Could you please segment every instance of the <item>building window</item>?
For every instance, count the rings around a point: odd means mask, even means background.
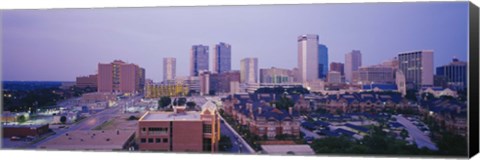
[[[146,139],[145,138],[141,138],[141,143],[146,143]]]
[[[160,138],[156,138],[155,142],[156,140],[156,143],[161,143],[161,139]]]
[[[212,128],[211,124],[204,124],[203,127],[203,133],[212,133]]]
[[[148,143],[153,143],[153,138],[148,138]]]
[[[210,143],[212,143],[210,138],[204,138],[203,141],[203,151],[211,151],[212,144]]]
[[[168,134],[168,128],[148,128],[148,133],[149,135],[164,134]]]
[[[168,139],[167,138],[163,138],[163,143],[168,143]]]

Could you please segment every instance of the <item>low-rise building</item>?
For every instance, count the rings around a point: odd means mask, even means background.
[[[147,112],[139,119],[136,137],[137,145],[138,143],[140,151],[162,151],[185,152],[218,152],[218,142],[220,138],[220,120],[214,105],[212,102],[208,101],[202,108],[204,109],[200,112],[194,111],[187,111],[185,106],[173,106],[174,112]]]
[[[189,90],[187,86],[182,84],[160,84],[158,85],[147,85],[146,88],[145,97],[148,98],[159,98],[165,96],[170,96],[168,97],[175,96],[184,96],[188,94]]]
[[[57,150],[84,150],[107,151],[113,151],[128,150],[132,145],[134,140],[134,136],[135,130],[78,130],[76,131],[71,131],[57,137],[38,146],[38,149]]]
[[[3,131],[2,134],[3,137],[7,137],[9,138],[13,136],[19,137],[23,137],[32,136],[34,137],[42,135],[49,132],[49,126],[48,124],[34,125],[13,125],[7,124],[9,125],[3,124],[1,126]]]

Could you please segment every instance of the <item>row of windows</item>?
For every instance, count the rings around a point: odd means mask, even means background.
[[[148,134],[168,134],[168,128],[148,128]],[[147,129],[147,128],[142,128],[142,133],[145,133]]]
[[[168,139],[166,138],[160,139],[162,138],[155,138],[155,143],[168,143]],[[154,143],[154,138],[148,138],[148,143]],[[141,143],[147,143],[147,139],[145,138],[141,138]]]

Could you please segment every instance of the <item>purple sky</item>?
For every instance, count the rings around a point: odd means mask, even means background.
[[[162,78],[162,57],[177,57],[177,76],[189,75],[189,65],[190,47],[195,44],[205,44],[211,46],[219,42],[225,42],[232,45],[232,69],[239,69],[240,58],[249,57],[259,57],[259,69],[273,66],[290,69],[297,66],[297,36],[308,33],[319,34],[320,42],[329,48],[329,62],[344,62],[344,54],[354,49],[362,52],[364,65],[377,64],[396,56],[398,52],[425,49],[434,50],[434,65],[437,66],[449,63],[454,55],[464,62],[467,58],[468,26],[468,2],[428,2],[426,3],[385,3],[294,5],[183,7],[83,9],[19,10],[2,11],[2,67],[3,80],[33,80],[74,81],[77,76],[92,74],[96,72],[98,63],[108,63],[116,59],[138,64],[146,69],[146,77],[159,82]],[[210,54],[210,67],[212,67],[213,50]]]

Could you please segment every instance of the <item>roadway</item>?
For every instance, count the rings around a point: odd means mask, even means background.
[[[406,129],[411,137],[413,137],[414,140],[418,147],[419,148],[426,147],[429,149],[434,150],[438,150],[438,149],[435,144],[431,141],[430,137],[429,137],[426,135],[416,126],[409,120],[402,116],[397,115],[393,116],[396,118],[398,122],[402,124]]]

